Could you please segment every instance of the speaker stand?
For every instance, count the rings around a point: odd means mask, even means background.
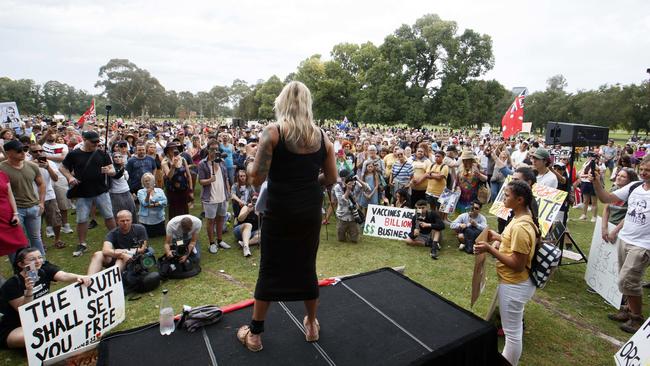
[[[562,256],[560,257],[559,266],[565,265],[574,265],[576,264],[587,263],[587,259],[586,257],[576,242],[571,235],[570,232],[564,231],[560,237],[558,241],[559,247],[562,252]],[[574,262],[568,263],[561,263],[564,256],[565,242],[567,237],[573,247],[577,250],[580,255],[582,259]]]

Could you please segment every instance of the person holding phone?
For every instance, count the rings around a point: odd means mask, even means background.
[[[8,175],[0,170],[0,255],[14,254],[19,249],[28,246],[28,241],[20,224],[17,207]]]
[[[37,248],[24,248],[17,253],[14,267],[16,274],[7,280],[0,289],[0,312],[4,315],[0,323],[0,348],[25,348],[25,341],[18,311],[19,307],[49,294],[51,282],[81,283],[87,287],[90,283],[89,277],[62,271],[55,265],[45,261]]]

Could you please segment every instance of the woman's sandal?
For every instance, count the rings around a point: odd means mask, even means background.
[[[319,336],[320,326],[318,321],[316,318],[315,321],[316,330],[315,334],[309,334],[307,324],[308,317],[306,316],[305,315],[303,322],[303,323],[305,330],[305,338],[307,342],[315,342],[319,340]]]
[[[66,247],[66,244],[62,241],[60,240],[54,243],[56,249],[61,249]]]
[[[247,325],[239,328],[237,332],[237,337],[242,344],[249,350],[253,352],[257,352],[262,351],[263,347],[261,343],[258,345],[254,345],[250,343],[248,337],[250,333],[250,329]]]

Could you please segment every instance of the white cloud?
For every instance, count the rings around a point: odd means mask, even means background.
[[[650,4],[645,1],[490,1],[336,1],[324,2],[296,1],[135,1],[25,1],[7,0],[0,15],[0,38],[12,46],[0,59],[0,74],[15,78],[31,78],[40,83],[53,79],[92,91],[99,68],[111,58],[125,58],[150,71],[167,89],[196,91],[209,89],[216,84],[229,84],[236,77],[252,82],[275,75],[282,77],[295,70],[300,61],[317,52],[327,57],[333,45],[343,42],[363,43],[369,40],[377,44],[402,24],[412,24],[425,13],[438,13],[443,19],[457,21],[460,29],[468,28],[492,36],[496,65],[485,77],[497,79],[507,87],[524,85],[533,90],[543,89],[547,78],[555,74],[564,74],[571,90],[595,88],[604,83],[637,83],[648,77],[644,70],[650,66]]]

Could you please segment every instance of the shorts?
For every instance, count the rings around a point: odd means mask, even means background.
[[[617,238],[618,256],[620,269],[618,277],[618,286],[619,290],[623,295],[630,296],[643,296],[643,291],[641,281],[647,268],[650,264],[650,250],[634,245],[632,245]]]
[[[439,198],[435,196],[428,194],[426,194],[426,200],[428,204],[429,204],[431,208],[436,210],[437,211],[439,210],[440,206],[439,202],[438,201]]]
[[[585,195],[595,196],[595,191],[593,185],[593,183],[589,182],[581,182],[580,185],[580,189],[582,194]]]
[[[16,319],[10,320],[5,318],[1,320],[0,329],[0,349],[10,349],[7,343],[7,339],[10,333],[15,329],[21,327],[20,319]]]
[[[85,223],[88,221],[91,207],[94,201],[96,208],[104,219],[109,219],[113,218],[112,206],[109,193],[105,192],[97,196],[91,197],[78,197],[76,200],[76,223]]]
[[[56,199],[52,199],[45,202],[45,207],[44,214],[47,225],[53,227],[57,227],[62,225],[62,217]]]
[[[242,241],[243,239],[242,234],[243,224],[242,224],[235,226],[233,230],[233,233],[235,237],[238,241]],[[252,238],[256,235],[259,230],[253,230],[252,229],[250,238]]]
[[[359,225],[354,221],[345,221],[337,218],[337,239],[342,242],[346,241],[346,234],[350,241],[355,243],[359,241],[360,231]]]
[[[57,185],[53,185],[53,188],[55,192],[57,203],[59,210],[68,210],[72,209],[72,202],[68,199],[66,195],[68,190],[67,187],[62,187]]]
[[[202,202],[205,215],[205,218],[209,219],[213,219],[217,216],[225,217],[227,212],[228,201],[227,200],[220,203],[212,203]]]

